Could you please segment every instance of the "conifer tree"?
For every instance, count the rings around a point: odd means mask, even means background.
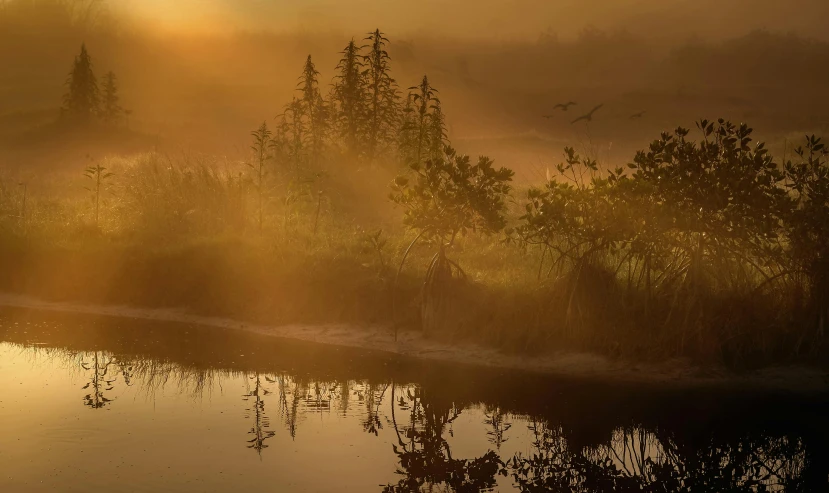
[[[369,159],[373,159],[378,151],[391,140],[398,126],[399,113],[398,102],[399,98],[396,81],[391,77],[390,60],[386,47],[388,40],[378,28],[364,39],[369,42],[370,50],[369,54],[363,56],[367,77],[368,106],[367,151]]]
[[[339,73],[335,78],[332,99],[335,106],[334,113],[340,136],[343,139],[347,154],[353,158],[360,156],[360,146],[363,140],[366,116],[366,84],[363,60],[359,53],[360,49],[352,39],[342,53],[342,58],[336,67]]]
[[[414,143],[414,157],[417,165],[422,164],[423,160],[427,155],[430,145],[430,131],[434,128],[432,123],[435,110],[439,112],[439,118],[443,118],[439,108],[439,100],[436,94],[438,91],[431,86],[429,82],[428,77],[424,75],[420,85],[409,88],[410,91],[417,91],[410,93],[414,114],[412,118]]]
[[[398,146],[399,157],[405,165],[409,165],[413,163],[417,160],[417,122],[416,113],[413,101],[414,93],[408,93],[405,104],[401,112]]]
[[[316,69],[311,56],[308,55],[298,87],[302,94],[301,103],[303,107],[302,112],[306,120],[306,127],[312,161],[316,164],[322,150],[327,124],[327,110],[319,89],[318,79],[319,73]]]
[[[117,78],[111,70],[104,76],[101,116],[104,121],[110,125],[117,125],[124,113],[123,109],[120,105],[120,98],[118,91]]]
[[[64,105],[63,110],[66,115],[81,120],[88,120],[97,113],[99,102],[99,91],[96,78],[93,71],[93,64],[84,43],[79,55],[75,58],[72,69],[67,80],[68,92],[64,97]]]
[[[434,160],[443,158],[444,153],[444,149],[447,143],[447,139],[445,123],[445,118],[440,101],[435,99],[429,118],[429,126],[427,131],[428,149],[429,154],[428,159]]]
[[[306,130],[305,113],[305,107],[300,99],[294,97],[291,103],[287,105],[282,117],[284,127],[286,131],[286,153],[291,165],[292,170],[295,174],[299,173],[305,153],[305,146],[304,146]]]

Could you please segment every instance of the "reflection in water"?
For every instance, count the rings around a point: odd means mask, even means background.
[[[582,492],[605,491],[661,491],[682,492],[705,491],[749,492],[766,491],[815,491],[802,474],[806,461],[802,441],[792,441],[789,437],[763,438],[748,437],[738,443],[722,444],[711,440],[705,446],[692,449],[678,443],[668,434],[637,429],[620,429],[615,431],[610,443],[591,449],[572,450],[561,428],[533,422],[529,427],[535,436],[532,453],[526,455],[518,454],[507,462],[507,468],[522,491],[565,491]],[[825,466],[818,484],[821,490],[826,487],[827,476]]]
[[[427,485],[445,485],[451,491],[466,492],[486,490],[495,486],[495,477],[502,465],[500,458],[491,450],[481,457],[469,460],[453,458],[445,435],[454,436],[452,424],[460,415],[462,411],[452,403],[442,402],[438,399],[433,400],[425,398],[423,389],[416,387],[406,387],[392,407],[393,421],[398,443],[393,446],[394,452],[398,457],[400,466],[397,472],[404,477],[396,484],[387,486],[383,492],[399,492],[420,491]],[[394,411],[396,406],[400,411],[406,411],[407,423],[398,426]],[[395,395],[395,384],[391,395]]]
[[[465,373],[452,384],[441,368],[434,378],[411,373],[385,359],[339,352],[315,354],[312,346],[284,349],[265,348],[262,340],[239,341],[241,334],[176,332],[170,328],[138,337],[144,328],[95,331],[95,339],[83,340],[80,332],[61,333],[14,329],[0,320],[0,345],[31,356],[33,372],[47,360],[84,380],[78,397],[91,409],[129,408],[134,401],[113,398],[128,390],[152,400],[165,398],[170,391],[197,400],[219,393],[232,381],[242,381],[245,390],[238,410],[247,425],[239,428],[238,445],[243,441],[262,461],[285,459],[284,447],[268,447],[282,436],[296,443],[309,438],[301,433],[306,419],[330,417],[358,430],[362,437],[383,444],[388,458],[396,464],[393,470],[377,471],[384,492],[439,491],[597,491],[700,492],[823,491],[829,483],[829,463],[824,400],[774,407],[776,400],[725,404],[716,399],[706,408],[698,397],[668,408],[678,395],[614,400],[606,390],[559,390],[555,406],[546,405],[545,393],[553,393],[553,383],[536,381],[524,388],[508,377],[510,385],[499,388],[497,378],[485,374],[485,384],[472,388],[476,378]],[[340,442],[332,433],[329,447],[359,456],[365,444]],[[232,355],[251,355],[238,362]]]
[[[251,403],[251,407],[245,409],[248,413],[246,417],[253,420],[253,425],[248,433],[253,436],[248,442],[248,448],[252,448],[261,456],[262,450],[269,446],[264,442],[277,434],[270,430],[270,420],[266,414],[264,396],[268,395],[271,393],[261,385],[263,376],[257,373],[249,378],[254,382],[254,386],[251,388],[248,381],[248,392],[243,396],[243,400]],[[269,382],[273,382],[271,378],[265,377]]]
[[[490,428],[487,432],[488,440],[496,449],[500,451],[502,444],[508,440],[505,436],[506,432],[511,428],[512,424],[509,420],[509,416],[498,406],[486,406],[484,412],[485,418],[484,423]]]
[[[126,385],[129,385],[131,368],[120,363],[112,356],[99,351],[94,351],[91,355],[81,354],[79,360],[80,367],[90,374],[89,381],[81,388],[88,392],[83,398],[85,405],[93,409],[101,409],[114,400],[106,397],[105,393],[113,390],[115,382],[121,374]]]

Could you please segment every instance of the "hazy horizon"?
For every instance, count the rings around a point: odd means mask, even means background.
[[[681,39],[695,36],[718,39],[759,29],[797,33],[804,36],[828,39],[821,20],[829,11],[829,5],[819,0],[797,0],[785,3],[772,0],[736,0],[722,4],[714,0],[666,2],[655,0],[520,0],[509,2],[494,0],[423,0],[414,8],[399,0],[378,3],[368,0],[356,0],[347,4],[330,0],[307,0],[299,5],[277,0],[179,0],[173,5],[163,0],[113,0],[113,10],[170,30],[220,31],[259,30],[312,32],[365,30],[367,26],[377,26],[401,36],[420,34],[463,37],[481,40],[490,39],[534,40],[542,33],[553,33],[566,39],[576,37],[583,29],[624,30],[647,37]]]
[[[114,70],[119,76],[124,104],[134,111],[130,127],[176,149],[194,149],[225,154],[245,150],[249,131],[264,120],[271,121],[291,98],[305,57],[311,54],[321,74],[322,86],[328,91],[339,53],[350,38],[362,39],[369,30],[379,26],[390,40],[391,67],[403,93],[425,74],[441,92],[450,137],[464,153],[488,155],[519,170],[546,165],[559,158],[563,145],[579,144],[602,150],[604,160],[623,162],[663,130],[692,125],[695,119],[724,117],[753,124],[762,138],[780,143],[791,136],[826,128],[822,89],[828,81],[829,45],[819,40],[821,15],[829,6],[813,0],[804,0],[786,5],[770,1],[730,3],[710,16],[714,1],[663,3],[650,0],[593,0],[589,9],[584,2],[522,0],[519,6],[457,1],[440,4],[433,0],[419,3],[416,10],[402,8],[402,2],[375,3],[359,0],[346,10],[337,2],[314,0],[300,4],[271,1],[185,0],[177,2],[114,0],[6,0],[0,9],[0,23],[12,28],[0,34],[0,63],[9,68],[0,77],[0,140],[17,149],[13,163],[30,162],[18,154],[40,153],[45,147],[19,135],[33,132],[57,114],[69,65],[82,42],[86,42],[98,71]],[[563,100],[580,101],[579,111],[604,102],[605,106],[588,134],[562,115],[550,120],[540,118]],[[646,117],[632,124],[627,116],[645,110]],[[783,15],[794,8],[799,15]]]

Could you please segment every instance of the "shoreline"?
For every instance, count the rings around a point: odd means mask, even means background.
[[[396,343],[391,332],[387,327],[338,324],[315,325],[299,324],[275,325],[252,324],[229,318],[203,316],[189,312],[184,308],[142,308],[123,305],[107,305],[46,301],[28,296],[0,292],[0,307],[4,307],[143,320],[154,322],[182,323],[229,330],[240,330],[267,336],[334,346],[383,352],[404,357],[539,374],[555,377],[634,385],[661,387],[673,389],[694,388],[719,389],[733,387],[743,390],[770,391],[815,394],[829,391],[829,372],[801,366],[774,367],[737,374],[722,367],[704,367],[693,365],[683,359],[654,364],[614,360],[592,353],[563,352],[537,356],[503,353],[496,350],[468,343],[453,344],[425,339],[419,332],[401,332]]]

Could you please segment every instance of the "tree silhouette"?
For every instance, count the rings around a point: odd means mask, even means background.
[[[393,292],[408,255],[415,243],[421,239],[437,243],[438,250],[429,265],[421,296],[421,320],[424,331],[438,330],[446,324],[443,316],[446,312],[447,296],[451,294],[457,278],[463,279],[465,275],[459,265],[446,257],[445,250],[453,245],[457,236],[472,232],[490,234],[501,231],[505,226],[506,199],[512,189],[510,185],[514,172],[506,168],[495,168],[492,160],[482,155],[474,165],[468,156],[458,154],[455,150],[447,146],[443,155],[438,159],[431,159],[422,164],[416,162],[410,165],[415,174],[412,180],[405,176],[397,177],[392,185],[391,200],[404,208],[404,224],[418,233],[404,253],[392,288]],[[394,322],[395,298],[392,294],[392,317]]]
[[[434,132],[437,127],[443,128],[443,116],[437,95],[438,91],[430,85],[428,78],[425,74],[420,84],[409,88],[410,93],[405,110],[404,123],[401,133],[407,138],[401,145],[406,148],[405,153],[411,159],[407,164],[421,165],[432,147],[432,143],[440,137],[442,145],[445,132]],[[437,148],[441,144],[435,143],[434,147]]]
[[[114,400],[106,397],[105,392],[113,390],[112,384],[117,380],[117,372],[111,372],[111,367],[118,366],[114,358],[99,351],[94,351],[89,360],[85,357],[81,360],[80,365],[84,370],[89,371],[91,375],[89,382],[81,389],[89,391],[83,398],[85,405],[93,409],[101,409]]]
[[[306,127],[311,154],[312,163],[316,164],[322,151],[325,133],[328,125],[326,104],[321,95],[318,80],[319,73],[316,69],[310,54],[305,63],[298,87],[302,95],[300,102],[303,106],[302,113],[307,122]]]
[[[88,167],[84,170],[84,176],[92,181],[91,187],[84,187],[88,191],[93,195],[94,203],[94,213],[95,227],[99,227],[99,222],[101,194],[108,190],[107,181],[113,176],[113,172],[108,172],[107,169],[100,164],[96,164]]]
[[[302,170],[302,165],[305,154],[305,140],[306,126],[305,122],[306,108],[302,100],[295,97],[289,105],[287,105],[281,117],[282,125],[285,132],[283,144],[285,153],[289,161],[289,167],[295,179]]]
[[[253,420],[253,425],[247,433],[253,437],[247,441],[247,447],[256,451],[261,458],[262,449],[269,448],[265,442],[277,434],[270,429],[270,420],[265,411],[265,402],[263,397],[271,393],[265,389],[261,381],[261,376],[258,372],[249,378],[254,384],[252,389],[249,388],[248,392],[243,396],[243,400],[252,402],[251,407],[247,409],[249,417]]]
[[[829,151],[819,137],[806,136],[805,147],[801,146],[794,151],[798,158],[796,162],[789,161],[785,163],[785,180],[793,202],[787,209],[786,231],[790,243],[789,254],[794,270],[799,270],[804,273],[809,294],[809,306],[807,310],[807,326],[816,329],[812,332],[819,339],[824,336],[829,319],[829,159]]]
[[[426,399],[422,388],[410,389],[396,402],[391,405],[409,411],[409,424],[400,432],[394,424],[398,442],[393,449],[399,460],[397,474],[404,476],[395,484],[390,484],[384,487],[384,493],[397,493],[417,491],[434,491],[437,486],[439,491],[470,492],[488,491],[496,485],[495,476],[501,471],[503,463],[495,452],[489,451],[481,457],[473,459],[460,459],[454,458],[445,436],[447,429],[461,415],[461,410],[453,404]]]
[[[383,146],[392,140],[398,125],[398,103],[399,97],[396,81],[391,77],[390,60],[386,47],[388,40],[378,28],[368,36],[365,40],[370,42],[371,51],[362,58],[367,68],[368,114],[368,120],[367,151],[369,159],[373,159]]]
[[[79,55],[75,58],[72,69],[67,80],[68,91],[64,98],[64,105],[63,110],[66,115],[79,120],[86,121],[96,114],[99,106],[99,90],[96,77],[94,73],[92,60],[84,43]]]
[[[445,147],[448,144],[445,125],[445,116],[442,110],[441,102],[436,99],[432,107],[432,111],[429,117],[429,123],[427,139],[428,143],[428,157],[433,160],[442,158]]]
[[[114,72],[110,71],[104,76],[103,87],[102,104],[100,113],[103,120],[110,125],[117,125],[124,114],[124,110],[120,105],[120,98],[118,92],[118,85],[117,78]]]
[[[359,157],[361,144],[363,139],[367,112],[366,103],[366,82],[363,59],[359,53],[360,49],[352,39],[342,53],[342,58],[336,68],[339,72],[335,79],[332,97],[335,119],[348,156],[352,158]]]
[[[258,224],[260,233],[263,227],[263,214],[264,206],[263,202],[265,190],[264,189],[264,180],[267,175],[266,164],[269,158],[268,149],[271,139],[272,134],[265,121],[256,131],[251,133],[255,143],[250,147],[254,154],[255,163],[247,163],[254,173],[254,186],[256,186],[258,206]]]

